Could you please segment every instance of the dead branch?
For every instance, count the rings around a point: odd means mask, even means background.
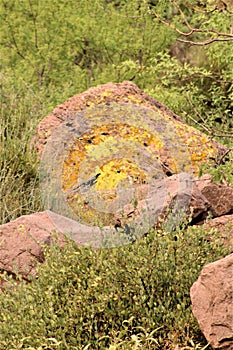
[[[232,133],[227,133],[229,132],[223,133],[221,133],[222,131],[215,128],[209,128],[206,124],[206,122],[194,105],[190,99],[190,98],[187,93],[186,96],[186,97],[188,101],[199,120],[201,120],[201,123],[187,113],[186,114],[187,117],[193,122],[201,128],[208,134],[212,137],[220,137],[233,138],[233,137]]]
[[[233,35],[232,38],[218,38],[218,37],[201,42],[195,42],[191,40],[177,39],[178,42],[187,43],[185,44],[200,46],[206,46],[214,42],[222,42],[233,41]]]
[[[148,6],[148,12],[155,17],[162,23],[172,29],[182,37],[188,38],[187,39],[177,38],[177,41],[190,45],[205,46],[209,45],[215,42],[224,42],[233,41],[233,20],[230,24],[229,32],[222,32],[215,29],[206,29],[196,28],[192,27],[187,18],[184,12],[180,7],[178,3],[174,0],[169,0],[169,1],[180,15],[187,29],[187,32],[179,29],[178,27],[171,22],[163,18],[155,11]],[[213,9],[206,11],[195,7],[191,5],[184,5],[188,8],[191,9],[195,12],[199,12],[208,15],[213,13],[217,11],[225,13],[228,18],[233,12],[229,8],[227,2],[220,0],[214,7]],[[196,41],[191,39],[191,36],[195,33],[197,33],[212,36],[211,38],[203,41]],[[144,0],[144,3],[148,5],[147,0]]]
[[[223,160],[229,153],[233,151],[233,148],[230,148],[226,150],[219,160],[218,159],[217,165],[221,165],[223,161]]]

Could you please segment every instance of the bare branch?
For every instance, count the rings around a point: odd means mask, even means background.
[[[208,134],[212,137],[220,137],[233,138],[233,135],[232,134],[224,133],[221,134],[215,133],[215,129],[212,130],[206,127],[206,126],[199,122],[194,118],[187,113],[184,114],[193,122],[200,127]]]
[[[218,11],[218,9],[219,8],[215,7],[211,10],[208,11],[202,10],[191,5],[188,4],[186,5],[188,9],[189,8],[195,11],[196,12],[202,13],[205,14],[210,14],[216,11]]]
[[[222,132],[221,130],[219,134],[218,132],[220,131],[214,128],[208,128],[210,127],[206,126],[206,122],[199,112],[195,107],[190,98],[188,94],[186,94],[186,97],[188,101],[196,115],[201,121],[201,123],[187,113],[186,114],[187,117],[193,122],[200,127],[208,134],[212,137],[220,137],[233,138],[232,132],[231,134],[226,132],[227,133],[220,133]]]
[[[178,39],[176,40],[183,43],[191,44],[190,45],[202,46],[206,46],[214,42],[222,42],[233,41],[233,37],[231,38],[221,38],[215,37],[217,38],[210,39],[206,41],[202,42],[195,42],[190,40]]]
[[[193,28],[189,22],[184,12],[179,5],[176,0],[168,0],[176,9],[180,15],[185,25],[188,30],[187,32],[181,30],[175,25],[171,22],[161,17],[157,12],[153,10],[148,6],[148,10],[150,14],[156,17],[159,21],[167,26],[172,29],[181,36],[187,38],[191,37],[194,33],[198,33],[213,36],[208,39],[203,41],[199,41],[177,38],[177,41],[191,45],[206,46],[212,43],[217,42],[225,42],[233,40],[233,22],[230,23],[229,33],[225,32],[221,32],[215,29],[209,29]],[[230,11],[227,4],[222,0],[217,4],[216,3],[214,8],[208,11],[202,10],[191,5],[184,5],[188,8],[191,9],[195,12],[199,12],[207,15],[211,14],[216,11],[223,12],[226,14],[233,14],[233,11]],[[146,3],[146,0],[143,2]]]
[[[183,19],[187,27],[188,27],[191,33],[193,30],[186,17],[184,14],[184,13],[176,2],[177,1],[173,1],[174,4],[176,8],[179,12],[181,15],[181,16]]]
[[[229,153],[233,151],[233,148],[230,148],[226,150],[219,160],[218,159],[217,165],[221,165],[223,161],[223,160]]]
[[[38,40],[37,25],[37,19],[38,13],[35,14],[33,11],[33,7],[31,1],[32,0],[29,0],[29,3],[31,12],[30,14],[32,17],[34,28],[33,27],[34,33],[34,41],[36,49],[38,49]]]

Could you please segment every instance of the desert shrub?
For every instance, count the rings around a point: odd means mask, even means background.
[[[40,202],[38,184],[37,166],[38,162],[36,155],[30,148],[31,139],[37,123],[38,117],[45,112],[39,94],[37,96],[30,90],[23,89],[20,91],[11,85],[11,81],[2,73],[1,77],[0,112],[0,222],[4,223],[14,219],[21,215],[33,212],[40,209]]]
[[[166,20],[174,20],[174,24],[183,26],[181,17],[173,13],[174,4],[162,1],[152,2],[132,0],[128,1],[79,1],[79,7],[75,1],[66,2],[26,0],[20,1],[0,1],[0,20],[2,24],[0,30],[1,82],[0,107],[0,183],[1,223],[5,223],[23,214],[30,213],[40,208],[38,189],[37,166],[36,156],[32,153],[29,146],[37,124],[47,114],[58,104],[64,102],[67,98],[92,86],[110,81],[120,82],[126,79],[133,81],[141,88],[171,108],[192,124],[188,114],[200,124],[194,124],[202,130],[219,128],[214,134],[223,135],[217,139],[232,148],[231,130],[232,126],[232,47],[227,43],[216,43],[200,50],[193,48],[191,54],[186,46],[183,50],[184,59],[173,53],[173,47],[177,33],[159,21],[154,15],[154,8]],[[187,15],[192,24],[196,26],[200,23],[223,30],[225,25],[223,14],[219,11],[206,19],[204,14],[192,12],[189,8]],[[233,166],[231,161],[227,171]],[[204,123],[205,129],[201,127]]]
[[[38,279],[28,284],[22,284],[0,294],[0,307],[2,311],[0,317],[0,347],[6,349],[111,349],[120,344],[136,350],[137,341],[143,349],[169,349],[175,344],[187,345],[205,344],[191,312],[189,290],[204,264],[221,257],[227,252],[216,235],[213,241],[207,240],[206,235],[202,228],[196,229],[191,228],[187,231],[181,230],[169,233],[163,232],[153,232],[134,244],[112,249],[95,250],[85,247],[81,248],[69,241],[63,250],[55,245],[47,249],[46,262],[38,268]]]
[[[1,0],[0,5],[0,69],[0,221],[5,223],[18,217],[41,209],[38,185],[37,158],[30,148],[30,143],[38,122],[58,104],[91,86],[111,81],[118,82],[128,79],[162,102],[166,104],[190,123],[200,128],[202,124],[220,136],[218,140],[232,148],[232,45],[228,43],[218,43],[197,49],[182,46],[183,58],[173,52],[174,41],[177,36],[173,30],[159,22],[148,8],[154,6],[164,18],[183,29],[183,18],[172,10],[174,2],[160,1],[117,0],[79,1],[79,7],[76,1],[29,1]],[[172,348],[175,343],[187,348],[198,349],[206,344],[190,311],[189,288],[197,277],[203,265],[225,255],[228,251],[216,240],[212,242],[206,240],[203,230],[190,228],[171,233],[154,232],[132,245],[110,250],[94,250],[87,248],[78,248],[72,241],[62,250],[55,246],[48,250],[45,264],[39,268],[38,279],[27,285],[22,284],[0,294],[0,349],[6,349],[160,349]],[[206,21],[203,13],[193,14],[189,8],[186,13],[191,24],[195,26],[202,25],[224,30],[227,22],[221,9]],[[216,180],[226,180],[232,183],[232,153],[229,153],[229,162],[211,170]],[[202,6],[202,2],[192,0],[192,5]],[[200,125],[193,123],[188,115],[195,119]],[[182,7],[183,1],[177,1]]]

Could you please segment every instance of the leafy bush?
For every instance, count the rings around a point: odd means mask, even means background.
[[[134,244],[113,249],[93,250],[89,248],[80,248],[70,241],[63,250],[55,245],[48,249],[45,264],[38,269],[39,278],[27,285],[22,284],[0,294],[0,307],[2,311],[0,318],[0,347],[7,349],[115,349],[134,349],[138,348],[149,349],[169,349],[176,344],[191,346],[197,343],[205,345],[190,309],[189,290],[204,264],[221,257],[227,252],[216,236],[213,242],[208,241],[202,228],[196,229],[191,228],[187,231],[181,230],[172,233],[160,232],[151,232],[148,236]]]
[[[35,96],[31,90],[25,91],[19,91],[11,85],[11,81],[1,74],[2,82],[0,101],[0,204],[0,222],[4,223],[14,219],[21,215],[33,212],[40,209],[40,202],[38,184],[37,167],[38,161],[35,153],[30,150],[30,141],[38,119],[44,112],[39,95]]]
[[[38,161],[29,146],[38,122],[58,104],[91,86],[111,81],[118,82],[129,79],[157,99],[166,104],[190,123],[206,131],[213,130],[212,135],[219,135],[218,140],[232,148],[232,73],[232,44],[219,42],[202,48],[184,46],[174,43],[177,33],[162,23],[154,16],[153,11],[157,11],[163,19],[184,30],[185,22],[173,5],[178,3],[192,26],[227,31],[231,18],[220,9],[206,15],[205,6],[213,7],[215,2],[207,2],[193,0],[189,2],[177,1],[100,0],[96,1],[73,1],[1,0],[0,5],[0,71],[0,221],[4,223],[26,214],[42,209],[39,196],[37,167]],[[0,294],[0,349],[6,349],[140,349],[169,349],[180,343],[186,349],[199,349],[206,344],[190,311],[189,288],[197,277],[203,265],[226,254],[227,250],[219,244],[217,239],[213,242],[206,241],[202,228],[197,229],[189,228],[175,233],[155,232],[135,244],[116,249],[99,251],[78,247],[69,242],[64,250],[52,246],[47,253],[47,261],[39,270],[39,278],[28,285],[22,284]],[[232,153],[229,153],[229,162],[211,170],[216,180],[226,180],[232,183]],[[194,33],[194,39],[203,40],[203,34]],[[173,52],[177,44],[178,54]],[[192,11],[199,6],[201,11]]]

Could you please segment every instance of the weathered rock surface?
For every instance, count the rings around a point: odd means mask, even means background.
[[[229,234],[233,236],[233,214],[229,214],[231,215],[223,215],[223,216],[212,219],[209,220],[205,222],[204,227],[215,228],[216,228],[221,232],[227,234]]]
[[[214,237],[213,230],[217,230],[218,233],[220,233],[220,236],[224,244],[225,244],[231,248],[233,253],[233,214],[229,215],[223,215],[223,216],[207,220],[203,225],[204,229],[208,232],[210,232],[209,240],[214,240]]]
[[[181,175],[182,172],[191,172],[208,161],[221,160],[227,150],[224,146],[209,138],[204,134],[186,124],[183,120],[164,105],[146,94],[131,82],[111,83],[97,86],[70,98],[65,102],[57,107],[39,123],[32,145],[41,157],[50,137],[57,128],[71,116],[82,111],[100,106],[109,106],[113,103],[128,104],[145,107],[156,112],[159,122],[163,120],[163,125],[169,125],[162,130],[168,131],[163,146],[157,148],[152,145],[158,154],[157,160],[162,167],[165,174],[165,181],[160,189],[156,189],[158,193],[150,193],[146,200],[139,201],[137,208],[130,206],[124,207],[124,218],[116,212],[115,221],[115,235],[121,227],[128,228],[133,219],[139,226],[144,224],[140,218],[146,208],[149,220],[156,226],[156,219],[161,215],[167,220],[166,227],[171,230],[181,219],[180,214],[192,214],[192,218],[195,223],[202,222],[206,219],[209,211],[217,218],[209,220],[204,224],[209,228],[216,227],[222,234],[225,241],[233,243],[233,189],[226,185],[215,184],[209,175],[205,175],[191,183],[187,186],[185,175]],[[14,221],[0,226],[0,271],[5,271],[10,274],[20,273],[24,279],[36,275],[36,265],[44,261],[43,245],[50,245],[53,239],[51,232],[58,233],[60,245],[64,244],[65,239],[58,231],[65,232],[68,227],[72,236],[78,244],[88,244],[89,240],[93,233],[92,226],[83,225],[77,226],[71,220],[61,216],[52,216],[46,211],[21,217]],[[225,258],[204,267],[199,278],[191,288],[191,296],[193,312],[199,323],[202,331],[212,346],[217,349],[233,349],[233,254]],[[183,167],[183,162],[189,156],[190,171]],[[147,187],[143,186],[137,189],[142,192],[142,198]],[[95,226],[97,239],[101,228]],[[172,215],[167,217],[167,209],[173,210]],[[164,140],[163,136],[159,139],[161,129],[157,133],[159,141]],[[97,135],[93,132],[92,138],[97,142]],[[115,137],[115,129],[110,135],[108,130],[108,136]],[[180,176],[184,176],[183,180],[176,182]],[[99,124],[99,133],[104,132]],[[147,148],[149,142],[143,142]],[[131,142],[139,142],[137,138]],[[138,128],[138,134],[143,131]],[[171,165],[178,164],[176,168]]]
[[[0,226],[0,236],[1,240],[0,251],[0,269],[11,274],[18,272],[25,278],[30,275],[34,275],[36,264],[44,261],[43,249],[43,245],[49,245],[53,238],[51,233],[69,232],[71,237],[80,245],[85,244],[96,246],[101,246],[100,240],[103,239],[104,228],[93,227],[87,226],[48,211],[23,216],[9,223]],[[106,227],[106,238],[113,241],[109,243],[114,245],[119,233],[118,228],[127,224],[130,229],[130,222],[132,218],[137,220],[139,212],[141,219],[136,226],[139,231],[139,236],[145,234],[150,227],[145,223],[145,218],[148,214],[148,223],[156,225],[159,216],[163,214],[168,229],[172,229],[172,226],[179,224],[184,218],[184,214],[189,216],[191,205],[194,209],[192,214],[194,218],[201,215],[207,215],[209,205],[205,198],[198,189],[193,178],[190,174],[183,173],[168,178],[164,181],[159,182],[153,193],[149,193],[146,203],[140,202],[136,209],[137,213],[134,213],[135,208],[125,208],[129,211],[123,216],[127,218],[127,222],[115,228],[111,237],[111,227]],[[172,214],[168,219],[166,216],[172,208]]]
[[[196,182],[199,189],[204,196],[205,196],[209,203],[211,207],[211,212],[213,216],[213,217],[217,217],[228,214],[233,213],[233,188],[226,184],[218,184],[213,182],[210,175],[206,174],[199,178]]]
[[[155,111],[161,115],[161,120],[167,120],[170,124],[173,131],[176,135],[171,142],[175,142],[179,139],[180,144],[186,145],[187,152],[190,156],[192,164],[201,165],[207,161],[215,158],[220,159],[227,149],[224,146],[212,140],[196,129],[189,126],[178,116],[164,105],[142,91],[132,82],[126,81],[122,83],[109,83],[92,88],[80,94],[75,95],[62,104],[58,106],[47,116],[39,123],[35,137],[32,143],[40,156],[46,144],[53,131],[72,115],[85,109],[108,104],[113,102],[126,103],[147,107]],[[178,157],[182,157],[182,152],[178,149],[174,152]],[[161,157],[164,164],[166,163],[166,152]],[[168,167],[168,171],[172,174],[177,172]]]
[[[52,232],[60,234],[50,219],[48,213],[45,211],[23,216],[9,223],[0,226],[0,270],[5,271],[10,274],[15,274],[20,273],[25,280],[29,275],[33,276],[35,273],[35,267],[38,262],[40,263],[44,261],[43,245],[50,245],[53,239],[51,234]],[[62,236],[59,235],[59,242],[63,243]]]
[[[159,216],[163,217],[164,223],[167,229],[172,229],[172,226],[176,225],[190,218],[190,214],[194,221],[198,220],[202,220],[206,218],[208,214],[210,206],[209,203],[198,188],[194,179],[195,178],[186,173],[182,173],[168,177],[162,181],[158,181],[158,185],[150,191],[149,191],[146,199],[138,202],[136,207],[131,204],[125,206],[121,213],[117,213],[116,217],[119,225],[125,218],[131,220],[131,219],[140,215],[145,219],[147,213],[151,213],[153,218],[153,223],[156,227],[158,224],[157,220]],[[146,184],[139,187],[140,191],[146,190]]]
[[[190,292],[192,304],[192,310],[199,323],[201,329],[208,341],[214,349],[231,350],[233,349],[233,253],[222,259],[207,265],[203,268],[197,281],[193,285]]]
[[[37,128],[35,139],[32,141],[36,143],[35,147],[38,153],[41,154],[46,143],[55,128],[56,128],[70,116],[87,108],[103,105],[107,103],[114,102],[128,103],[140,105],[158,110],[183,123],[182,119],[161,103],[146,94],[133,83],[128,81],[121,83],[109,83],[91,88],[84,92],[73,96],[62,104],[57,106],[53,111],[40,122]]]

